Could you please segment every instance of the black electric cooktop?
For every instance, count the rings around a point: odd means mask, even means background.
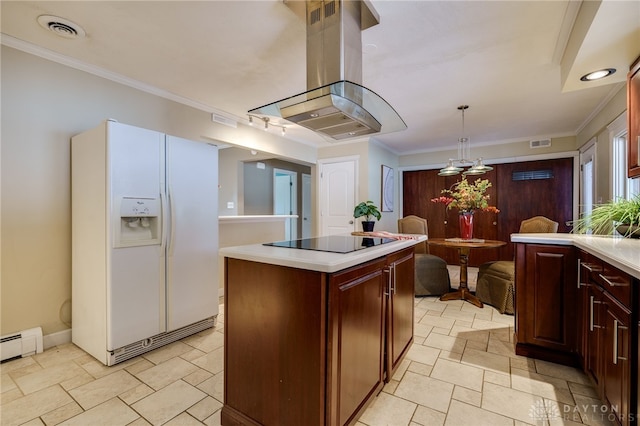
[[[265,243],[263,245],[268,246],[281,247],[339,253],[348,253],[387,243],[394,241],[393,239],[381,238],[377,237],[373,238],[357,236],[330,235],[332,236],[327,236],[312,238],[284,241]]]

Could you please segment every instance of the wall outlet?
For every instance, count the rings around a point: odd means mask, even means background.
[[[229,209],[233,209],[234,207],[234,202],[227,202],[227,208]]]

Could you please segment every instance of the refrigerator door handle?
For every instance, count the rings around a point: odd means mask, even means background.
[[[170,186],[168,189],[168,200],[170,221],[169,240],[167,243],[168,245],[168,250],[169,256],[173,256],[174,247],[175,231],[175,211],[173,203],[172,194],[172,190]]]
[[[161,230],[162,234],[161,239],[160,253],[164,253],[166,247],[167,241],[167,220],[166,216],[167,212],[167,202],[165,193],[161,191],[160,195],[161,205]]]

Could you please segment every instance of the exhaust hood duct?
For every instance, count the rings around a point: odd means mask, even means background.
[[[335,139],[340,140],[374,134],[382,134],[406,129],[406,125],[402,119],[388,103],[374,92],[362,86],[362,50],[361,31],[379,22],[376,13],[363,1],[339,0],[326,1],[286,2],[292,9],[301,3],[307,7],[305,11],[307,34],[307,92],[248,111],[249,114],[269,117],[282,118]]]

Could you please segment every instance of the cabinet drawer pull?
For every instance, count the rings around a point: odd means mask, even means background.
[[[598,274],[600,278],[606,282],[609,286],[614,287],[623,287],[628,286],[624,283],[616,283],[611,281],[610,279],[614,279],[617,277],[607,277],[602,274]]]
[[[582,264],[588,271],[593,272],[598,272],[602,271],[602,268],[596,265],[595,265],[588,263],[582,263]]]
[[[624,330],[628,327],[619,325],[618,319],[614,319],[614,324],[613,349],[613,363],[616,364],[618,360],[622,360],[626,361],[628,359],[625,357],[619,357],[618,354],[618,330],[620,329]]]

